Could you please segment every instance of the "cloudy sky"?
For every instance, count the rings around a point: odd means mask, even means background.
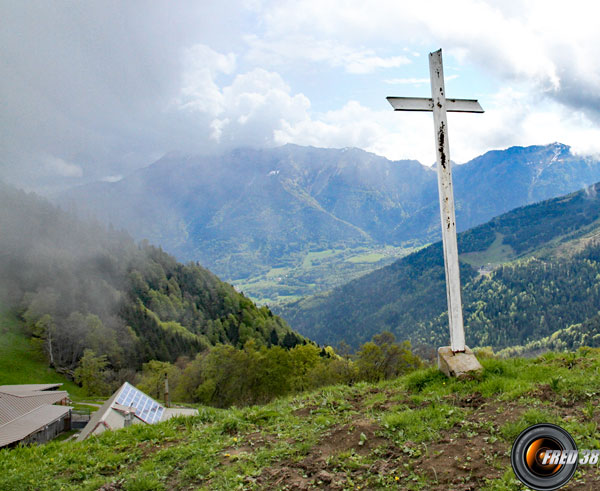
[[[238,146],[269,146],[293,143],[326,147],[356,146],[392,159],[415,158],[428,165],[435,160],[431,114],[392,112],[385,96],[429,96],[428,52],[443,48],[447,96],[479,99],[487,113],[449,115],[451,157],[460,164],[486,151],[510,146],[562,142],[585,154],[600,152],[600,73],[598,7],[590,1],[495,1],[309,0],[169,1],[151,0],[22,1],[0,0],[0,179],[31,189],[48,193],[89,180],[116,180],[168,152],[214,153]]]

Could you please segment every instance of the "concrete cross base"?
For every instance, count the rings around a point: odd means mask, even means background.
[[[465,351],[453,353],[451,347],[447,346],[438,348],[438,366],[441,371],[449,377],[463,378],[471,374],[482,371],[483,368],[475,356],[472,350],[465,346]]]

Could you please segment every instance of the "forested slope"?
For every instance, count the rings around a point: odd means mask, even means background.
[[[145,362],[154,359],[173,362],[182,356],[192,357],[206,347],[220,343],[241,347],[251,338],[259,345],[293,346],[304,340],[292,332],[287,324],[265,307],[258,308],[247,298],[196,263],[183,265],[161,250],[146,243],[138,245],[124,232],[106,228],[93,220],[85,222],[65,213],[37,196],[0,184],[0,302],[13,309],[24,319],[29,334],[38,340],[52,366],[71,374],[86,349],[92,349],[96,355],[106,355],[115,378],[125,378]]]
[[[515,210],[459,235],[459,250],[461,254],[461,274],[467,343],[473,346],[489,345],[498,348],[529,343],[551,335],[556,331],[594,318],[600,309],[600,246],[596,240],[600,215],[599,184],[582,191]],[[408,339],[415,345],[436,346],[448,342],[445,284],[441,243],[437,243],[324,295],[311,297],[290,305],[280,312],[296,329],[318,341],[334,344],[342,339],[356,346],[377,332],[389,330],[401,340]],[[587,342],[598,345],[600,338],[588,334]],[[570,343],[576,346],[581,342],[571,339]],[[477,273],[482,266],[484,275]]]

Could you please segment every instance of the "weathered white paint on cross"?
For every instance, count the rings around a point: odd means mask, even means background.
[[[451,347],[453,353],[464,352],[466,348],[462,312],[459,267],[454,204],[446,112],[464,112],[483,113],[484,111],[476,100],[457,99],[446,99],[445,91],[441,49],[430,54],[429,58],[432,98],[386,97],[395,111],[432,111],[434,116],[435,144],[437,157],[438,183],[446,280]]]

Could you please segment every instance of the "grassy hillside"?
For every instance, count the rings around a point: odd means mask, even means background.
[[[600,368],[600,350],[586,348],[574,353],[548,353],[538,359],[482,360],[485,370],[479,378],[465,381],[447,379],[434,368],[420,370],[398,379],[374,385],[337,386],[291,398],[280,399],[268,405],[226,410],[201,408],[199,417],[174,419],[154,426],[136,426],[100,435],[80,444],[70,442],[0,451],[0,489],[53,489],[64,488],[116,490],[186,489],[342,489],[525,490],[515,479],[510,466],[510,447],[521,430],[534,423],[547,422],[559,424],[572,434],[579,448],[599,449],[598,426],[600,422],[598,375]],[[600,466],[580,466],[572,482],[564,489],[593,489],[600,484]]]
[[[22,330],[22,323],[11,314],[0,309],[0,385],[13,384],[52,383],[63,383],[62,389],[67,390],[71,397],[79,398],[83,396],[82,389],[65,377],[57,373],[49,367],[46,358],[36,344],[30,338],[26,337]]]

